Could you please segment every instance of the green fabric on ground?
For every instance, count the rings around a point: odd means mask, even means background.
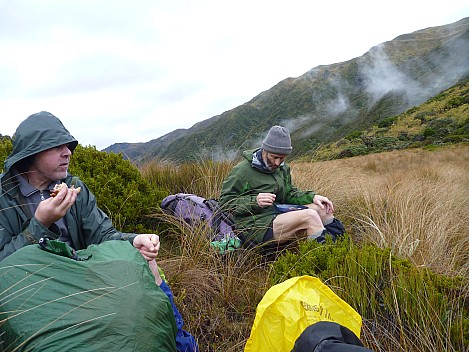
[[[127,241],[116,240],[102,243],[77,252],[78,256],[87,257],[91,255],[88,260],[78,261],[42,250],[38,245],[32,245],[22,248],[0,262],[0,321],[7,320],[0,328],[0,350],[8,351],[20,346],[19,351],[76,351],[85,352],[108,351],[130,352],[141,351],[176,351],[175,338],[177,330],[170,302],[167,296],[156,284],[146,261],[136,249]]]

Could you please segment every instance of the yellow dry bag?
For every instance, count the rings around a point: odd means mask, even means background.
[[[300,334],[309,326],[320,321],[331,321],[343,325],[360,337],[362,318],[357,312],[317,278],[309,276],[299,276],[287,280],[270,288],[266,293],[257,307],[255,319],[251,330],[251,334],[245,346],[245,352],[290,352]]]

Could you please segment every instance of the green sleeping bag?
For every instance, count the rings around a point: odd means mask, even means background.
[[[93,352],[110,351],[127,352],[176,351],[175,337],[177,330],[174,317],[169,299],[157,285],[147,263],[140,253],[127,241],[114,240],[91,246],[84,250],[76,251],[77,256],[86,260],[76,260],[41,249],[39,245],[29,245],[17,251],[0,262],[0,351],[68,351]]]

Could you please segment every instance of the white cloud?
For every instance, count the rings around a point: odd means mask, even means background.
[[[428,27],[451,23],[469,15],[468,1],[448,0],[443,6],[426,1],[395,1],[386,5],[370,1],[354,1],[338,0],[330,2],[261,0],[226,2],[212,0],[164,2],[150,0],[101,2],[86,0],[71,2],[56,0],[43,0],[36,2],[25,0],[0,0],[0,133],[11,135],[22,120],[36,111],[47,110],[58,116],[81,143],[95,145],[100,149],[117,142],[146,142],[179,128],[187,128],[198,122],[238,106],[287,77],[297,77],[315,67],[352,59],[363,54],[374,46],[403,34]]]

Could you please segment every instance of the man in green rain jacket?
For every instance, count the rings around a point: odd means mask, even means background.
[[[110,219],[97,207],[95,198],[84,183],[68,174],[68,167],[71,155],[78,143],[57,117],[47,112],[40,112],[29,117],[20,124],[13,137],[13,151],[4,162],[4,171],[0,176],[0,261],[22,247],[36,243],[42,238],[60,239],[76,250],[83,249],[92,244],[97,244],[109,240],[128,240],[137,248],[148,261],[155,259],[159,246],[159,237],[154,234],[128,234],[119,232],[114,228]],[[51,192],[55,185],[64,182],[70,187],[64,187],[55,197],[51,197]],[[79,198],[77,190],[80,186]]]
[[[311,238],[324,243],[326,235],[331,235],[334,240],[345,232],[342,224],[333,215],[333,203],[326,197],[317,194],[313,191],[301,191],[293,185],[289,165],[285,163],[286,156],[290,154],[292,150],[290,135],[286,128],[279,126],[273,126],[269,131],[260,148],[255,150],[245,151],[243,155],[243,160],[236,165],[223,183],[220,198],[220,205],[233,215],[237,229],[251,242],[258,244],[269,241],[286,242],[299,238]]]
[[[183,329],[183,320],[175,305],[170,288],[161,277],[155,260],[160,246],[159,236],[155,234],[131,234],[117,231],[108,217],[97,205],[95,197],[81,180],[68,174],[68,167],[71,155],[78,143],[57,117],[47,112],[40,112],[30,116],[19,125],[13,137],[13,151],[4,162],[4,171],[0,176],[0,262],[18,250],[26,246],[39,243],[43,239],[50,239],[65,243],[75,251],[86,249],[89,246],[111,240],[129,241],[141,254],[148,263],[156,283],[164,292],[172,309],[172,321],[165,331],[175,332],[175,340],[167,343],[171,350],[184,351],[198,351],[197,343],[194,337]],[[56,195],[53,191],[55,185],[63,183],[67,184]],[[110,325],[108,333],[112,336],[113,331]],[[129,347],[120,346],[124,352]],[[133,322],[118,322],[120,325]],[[148,308],[152,313],[156,310]],[[142,287],[148,287],[146,282]],[[128,328],[131,333],[133,328]]]

